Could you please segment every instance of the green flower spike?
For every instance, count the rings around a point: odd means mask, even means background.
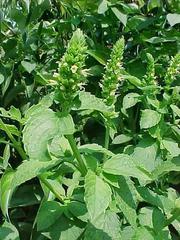
[[[178,70],[180,67],[180,53],[177,53],[171,61],[170,64],[169,69],[168,67],[167,72],[165,76],[165,83],[167,87],[170,87],[172,83],[175,79],[178,72]]]
[[[121,61],[123,57],[124,47],[124,38],[121,38],[116,42],[114,46],[111,54],[105,69],[105,73],[103,77],[103,79],[101,83],[102,93],[103,98],[104,98],[107,105],[113,105],[116,101],[116,91],[118,87],[119,83],[122,79],[122,65]]]
[[[146,74],[144,78],[147,86],[150,85],[155,85],[157,84],[155,80],[156,79],[155,74],[154,59],[152,55],[148,53],[146,54],[147,58],[147,69]]]
[[[58,97],[62,105],[64,110],[69,110],[72,104],[74,97],[77,95],[83,84],[85,84],[86,78],[86,71],[87,70],[83,69],[85,65],[86,53],[87,48],[85,38],[81,30],[77,29],[74,33],[69,43],[66,51],[60,62],[59,67],[59,73],[55,75],[57,76],[58,87],[57,92],[58,90]]]

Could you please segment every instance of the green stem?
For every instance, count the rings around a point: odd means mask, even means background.
[[[2,120],[0,118],[0,124],[2,128],[6,133],[9,138],[13,144],[14,147],[22,158],[23,160],[27,158],[27,157],[20,143],[17,141],[16,140],[11,133]]]
[[[180,214],[180,209],[176,209],[174,212],[174,213],[170,218],[165,221],[164,228],[170,225],[173,221],[177,219],[178,216],[179,218]]]
[[[58,200],[62,203],[64,203],[63,199],[62,198],[60,194],[59,196],[59,193],[53,188],[52,184],[49,183],[47,179],[44,175],[40,175],[39,178],[44,185],[54,194],[57,199],[60,199]]]
[[[82,175],[85,176],[87,172],[87,170],[83,160],[80,153],[78,149],[74,138],[73,135],[66,135],[66,139],[67,138],[73,152],[75,157],[77,160],[79,165],[79,169],[80,169]]]
[[[105,135],[105,139],[104,146],[108,151],[109,145],[109,139],[110,141],[109,132],[109,126],[106,125]],[[104,161],[106,161],[107,156],[108,155],[104,154],[104,159],[103,157]]]

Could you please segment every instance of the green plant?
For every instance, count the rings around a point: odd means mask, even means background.
[[[23,116],[17,108],[13,107],[8,110],[1,108],[1,116],[0,127],[10,140],[4,138],[0,141],[5,144],[1,166],[2,175],[0,186],[0,198],[1,209],[6,220],[0,230],[0,236],[11,239],[19,239],[17,229],[23,229],[22,225],[17,223],[15,218],[12,225],[9,220],[13,218],[13,207],[18,204],[12,200],[17,199],[16,188],[20,190],[26,182],[36,177],[40,183],[42,190],[37,192],[35,200],[36,205],[41,200],[30,234],[30,239],[69,239],[73,240],[80,239],[108,239],[177,239],[179,228],[179,216],[180,212],[178,192],[170,186],[175,180],[172,174],[180,170],[179,160],[180,150],[178,143],[180,137],[179,128],[180,111],[178,94],[179,88],[176,83],[179,66],[179,53],[173,58],[164,77],[155,76],[155,62],[151,54],[146,55],[147,71],[142,79],[131,75],[122,67],[122,57],[124,49],[124,40],[120,38],[114,46],[109,60],[105,68],[105,72],[100,82],[102,89],[102,99],[84,90],[86,74],[89,74],[89,69],[85,70],[86,46],[85,37],[78,28],[73,35],[61,60],[57,72],[47,83],[46,87],[52,90],[36,104],[32,105]],[[85,131],[92,120],[100,125],[104,127],[92,144]],[[21,164],[14,170],[8,163],[11,149],[16,150],[23,160]],[[12,119],[14,124],[8,124],[6,119]],[[174,231],[170,231],[169,225],[173,226]],[[91,127],[89,131],[97,131]]]

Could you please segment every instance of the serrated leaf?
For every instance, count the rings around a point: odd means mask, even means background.
[[[152,127],[156,125],[160,122],[161,116],[159,113],[153,110],[147,109],[146,109],[142,111],[141,119],[140,121],[140,125],[141,129],[147,129]]]
[[[112,193],[110,188],[108,184],[106,183],[98,176],[93,172],[90,169],[85,177],[85,200],[86,204],[90,217],[91,221],[92,220],[96,218],[103,213],[104,213],[107,208],[108,207],[111,200],[111,195]]]
[[[83,240],[90,240],[94,239],[103,240],[121,240],[120,227],[120,223],[117,214],[108,210],[107,210],[105,214],[101,214],[94,222],[90,223],[89,222],[86,228],[85,237],[85,239]]]
[[[45,110],[37,113],[38,114],[33,114],[28,120],[23,131],[23,140],[25,149],[27,154],[31,160],[46,161],[50,160],[51,159],[48,153],[47,145],[49,140],[54,138],[57,135],[73,134],[74,130],[74,126],[73,121],[70,115],[66,116],[59,117],[56,113],[49,109],[43,109]]]
[[[119,154],[106,161],[103,167],[103,171],[110,174],[120,175],[125,176],[129,176],[141,179],[146,181],[151,180],[150,176],[137,166],[135,162],[134,163],[133,158],[126,154]]]

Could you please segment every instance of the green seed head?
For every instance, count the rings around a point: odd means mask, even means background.
[[[180,67],[180,53],[179,53],[175,55],[172,59],[170,63],[170,65],[165,76],[165,83],[167,87],[170,87],[173,82],[175,79],[177,74]]]
[[[66,109],[70,107],[74,98],[83,84],[85,84],[86,78],[84,73],[83,75],[83,72],[85,64],[86,52],[87,48],[85,38],[81,30],[77,29],[74,33],[69,43],[66,51],[59,64],[59,71],[58,75],[59,75],[57,82],[58,82],[58,98],[59,96],[61,102]],[[62,91],[63,88],[63,93]]]
[[[113,105],[116,101],[116,91],[118,87],[119,83],[122,79],[121,77],[122,73],[122,65],[121,61],[123,57],[124,47],[124,38],[120,38],[115,44],[113,48],[109,59],[105,68],[105,73],[103,77],[103,79],[101,83],[102,93],[103,98],[104,98],[107,105]]]

